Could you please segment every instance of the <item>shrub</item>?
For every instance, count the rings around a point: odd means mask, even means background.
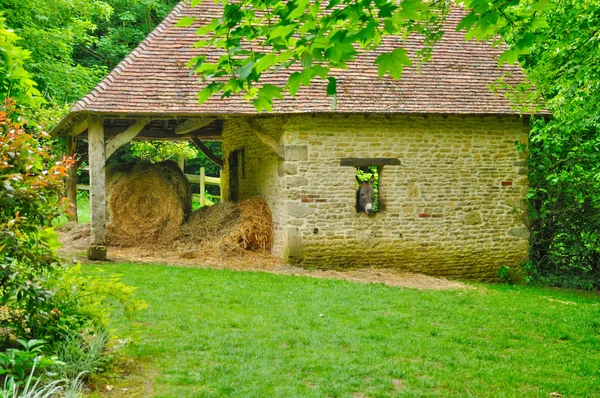
[[[49,225],[51,220],[65,211],[67,204],[66,199],[57,198],[56,192],[61,192],[68,169],[74,160],[65,158],[60,162],[31,135],[27,132],[16,114],[17,110],[16,105],[7,99],[4,111],[0,111],[0,304],[8,315],[6,328],[17,337],[28,338],[40,335],[42,329],[58,315],[53,304],[54,291],[46,283],[51,273],[61,266],[52,250],[56,242],[51,230],[40,230],[40,226]]]
[[[571,124],[554,120],[547,121],[539,120],[534,124],[531,135],[529,174],[531,187],[529,196],[532,237],[531,246],[531,262],[529,266],[538,282],[547,285],[592,289],[600,289],[600,135],[596,121],[591,120]]]
[[[36,374],[36,369],[38,373],[49,367],[63,364],[55,356],[51,357],[43,356],[42,349],[46,342],[39,340],[29,340],[31,341],[17,340],[21,347],[17,348],[9,349],[5,352],[0,352],[0,381],[6,382],[10,379],[10,384],[16,386],[21,386],[32,380],[36,381],[38,378]]]

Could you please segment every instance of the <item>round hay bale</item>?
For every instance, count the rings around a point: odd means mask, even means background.
[[[240,210],[236,203],[217,203],[209,207],[203,207],[193,212],[186,224],[181,227],[181,238],[188,241],[196,243],[218,240],[225,236],[229,235],[234,227],[240,222]]]
[[[119,165],[107,167],[107,197],[109,222],[107,226],[109,243],[119,245],[138,245],[150,242],[167,242],[179,235],[179,229],[191,213],[191,191],[189,182],[176,163],[171,160],[156,164],[142,162],[131,165]]]
[[[239,224],[235,225],[227,240],[240,246],[245,250],[270,252],[273,245],[273,238],[274,232],[273,227],[272,214],[266,201],[261,198],[250,198],[239,203],[238,206],[241,215]]]

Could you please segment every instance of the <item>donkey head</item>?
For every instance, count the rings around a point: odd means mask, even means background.
[[[374,181],[373,177],[369,182],[360,182],[357,191],[357,195],[356,204],[357,212],[365,211],[368,215],[372,215],[374,211],[373,207],[374,189],[372,184]]]

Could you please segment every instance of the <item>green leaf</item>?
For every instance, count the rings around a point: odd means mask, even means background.
[[[209,24],[205,26],[199,28],[195,31],[196,35],[206,35],[214,31],[220,23],[220,19],[218,18],[213,18]]]
[[[281,89],[280,87],[270,84],[265,84],[259,91],[259,95],[263,95],[268,98],[270,99],[277,98],[282,98]]]
[[[202,3],[203,0],[192,0],[191,3],[191,7],[195,7]]]
[[[257,111],[258,113],[262,113],[263,110],[270,112],[272,111],[272,105],[270,101],[263,97],[257,97],[252,103]]]
[[[249,62],[238,68],[233,71],[234,76],[235,76],[240,79],[245,79],[249,76],[252,71],[252,67],[254,66],[254,62],[250,60]]]
[[[390,76],[396,79],[400,79],[404,66],[411,66],[412,62],[408,56],[406,55],[407,51],[402,48],[398,48],[389,53],[379,55],[375,61],[378,66],[378,73],[379,77],[383,77],[387,73],[389,72]]]
[[[427,7],[422,0],[404,0],[400,3],[401,7],[401,11],[397,14],[403,18],[415,20],[421,20],[421,15],[420,11],[423,11],[427,9]]]
[[[294,30],[296,28],[297,24],[291,24],[287,25],[282,25],[278,26],[269,33],[269,40],[271,40],[282,37],[286,37],[291,34]]]
[[[315,65],[310,68],[309,68],[311,76],[312,77],[316,76],[320,76],[323,80],[326,78],[330,71],[330,69],[326,67],[324,67],[320,65]]]
[[[277,60],[275,55],[272,53],[268,53],[257,61],[255,65],[256,72],[260,74],[261,73],[270,68],[275,64]]]
[[[253,102],[253,104],[259,113],[262,113],[263,110],[270,112],[272,111],[272,102],[274,98],[282,98],[281,88],[271,84],[266,84],[258,90],[257,98]]]
[[[213,82],[208,85],[197,94],[197,97],[199,105],[203,104],[203,103],[211,97],[214,93],[218,91],[223,87],[223,83],[219,83]]]
[[[328,83],[326,91],[327,92],[327,96],[335,96],[337,93],[337,81],[335,77],[329,77],[328,79]]]
[[[467,31],[469,31],[477,21],[477,17],[473,11],[470,12],[470,13],[463,18],[461,20],[458,24],[456,28],[457,32],[463,29]]]
[[[301,65],[305,68],[310,68],[313,62],[313,56],[308,52],[304,52],[301,56]]]
[[[292,96],[295,96],[299,89],[302,83],[303,78],[302,74],[298,72],[293,72],[290,76],[288,80],[288,87],[289,91]]]
[[[297,0],[294,5],[294,7],[293,11],[288,14],[287,19],[288,21],[292,21],[302,16],[305,12],[307,6],[309,2],[309,0]]]
[[[192,25],[195,21],[196,19],[192,17],[183,17],[179,19],[175,25],[175,27],[188,27]]]
[[[390,34],[396,33],[397,29],[394,22],[391,18],[386,18],[384,21],[384,32]]]

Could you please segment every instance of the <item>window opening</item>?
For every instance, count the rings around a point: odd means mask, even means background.
[[[365,212],[369,215],[372,215],[380,210],[379,179],[380,170],[378,166],[358,166],[356,169],[356,208],[357,212]]]

